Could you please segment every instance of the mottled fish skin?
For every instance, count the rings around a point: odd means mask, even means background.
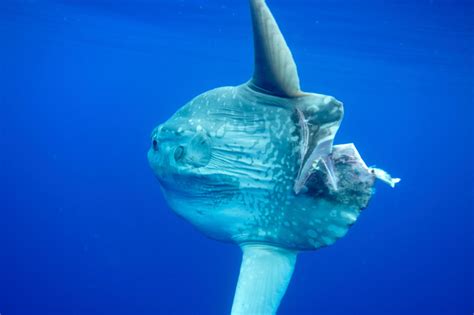
[[[341,111],[330,123],[339,125],[342,114],[342,104],[333,98],[312,94],[290,99],[261,93],[244,84],[236,87],[223,87],[209,91],[197,97],[183,107],[169,120],[155,129],[152,135],[152,147],[148,154],[150,164],[159,180],[171,208],[209,237],[223,241],[241,244],[249,242],[268,243],[291,249],[310,250],[329,245],[346,233],[349,226],[354,223],[361,209],[367,205],[375,178],[368,170],[353,146],[335,147],[335,151],[326,155],[332,159],[339,185],[337,192],[328,182],[325,171],[310,163],[304,192],[295,193],[294,186],[307,156],[304,147],[309,145],[305,143],[300,111],[322,104],[317,111],[320,122],[324,120],[325,111]],[[321,136],[321,129],[312,136]]]
[[[265,0],[249,0],[254,42],[254,73],[247,83],[234,87],[222,87],[204,93],[193,99],[168,120],[153,131],[148,159],[170,206],[174,211],[210,238],[237,244],[243,249],[242,262],[231,313],[235,315],[260,314],[275,314],[291,279],[298,251],[313,250],[330,245],[345,235],[370,200],[376,177],[394,187],[401,179],[391,177],[384,170],[367,167],[353,144],[334,145],[334,140],[344,115],[343,104],[331,96],[304,92],[301,88],[296,64],[292,54]]]

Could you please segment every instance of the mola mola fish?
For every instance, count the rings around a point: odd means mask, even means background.
[[[345,235],[373,194],[375,179],[380,179],[393,187],[398,181],[383,170],[366,166],[353,144],[333,145],[334,139],[343,117],[343,104],[332,96],[303,92],[300,87],[297,69],[291,53],[273,17],[264,0],[250,0],[254,39],[254,73],[252,78],[243,85],[217,88],[199,95],[180,109],[167,121],[155,128],[152,134],[148,160],[161,185],[163,193],[170,207],[180,216],[210,238],[239,245],[244,253],[231,314],[275,314],[291,278],[298,253],[328,246]]]

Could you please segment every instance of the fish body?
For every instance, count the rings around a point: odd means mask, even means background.
[[[334,145],[334,139],[344,115],[343,104],[334,97],[321,94],[303,92],[300,88],[296,65],[277,24],[264,0],[250,0],[253,27],[255,56],[254,73],[250,81],[238,86],[217,88],[201,94],[182,107],[169,120],[153,129],[148,159],[172,210],[210,238],[239,245],[243,252],[242,264],[232,307],[232,315],[275,314],[292,276],[297,255],[300,251],[313,250],[330,245],[347,233],[371,198],[375,180],[379,178],[393,187],[400,180],[380,169],[367,167],[353,144]]]
[[[162,185],[166,197],[172,209],[208,236],[222,241],[238,243],[262,242],[300,250],[310,250],[329,245],[346,233],[347,229],[355,220],[370,198],[375,177],[367,168],[352,145],[330,146],[330,150],[314,156],[314,151],[320,151],[322,135],[329,135],[337,130],[343,115],[342,103],[330,96],[311,94],[289,99],[262,93],[245,84],[237,87],[222,87],[204,93],[193,99],[176,113],[170,120],[156,128],[152,135],[152,142],[157,144],[150,149],[149,160]],[[299,180],[303,182],[304,191],[294,191]],[[334,183],[335,178],[339,184],[337,188]],[[327,166],[330,162],[332,171]]]

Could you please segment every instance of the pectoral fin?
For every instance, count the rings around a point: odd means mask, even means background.
[[[301,164],[294,186],[294,190],[297,195],[301,191],[312,172],[314,166],[323,163],[323,167],[327,168],[327,173],[330,177],[330,181],[333,188],[337,189],[337,180],[331,168],[331,162],[328,156],[332,153],[333,141],[343,116],[343,105],[333,97],[319,94],[308,94],[304,99],[299,108],[296,108],[298,119],[298,123],[300,130],[300,144]]]

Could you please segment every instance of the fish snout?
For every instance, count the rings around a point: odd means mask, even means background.
[[[157,177],[162,179],[168,175],[181,176],[188,175],[197,169],[207,166],[211,158],[211,140],[207,134],[202,131],[187,135],[183,135],[176,132],[172,132],[165,130],[159,126],[152,132],[151,141],[151,146],[148,152],[148,160]]]
[[[149,164],[152,169],[154,173],[159,179],[164,177],[167,168],[169,168],[169,162],[167,158],[166,149],[159,137],[161,129],[160,125],[153,130],[151,137],[151,145],[148,151],[147,157]]]

